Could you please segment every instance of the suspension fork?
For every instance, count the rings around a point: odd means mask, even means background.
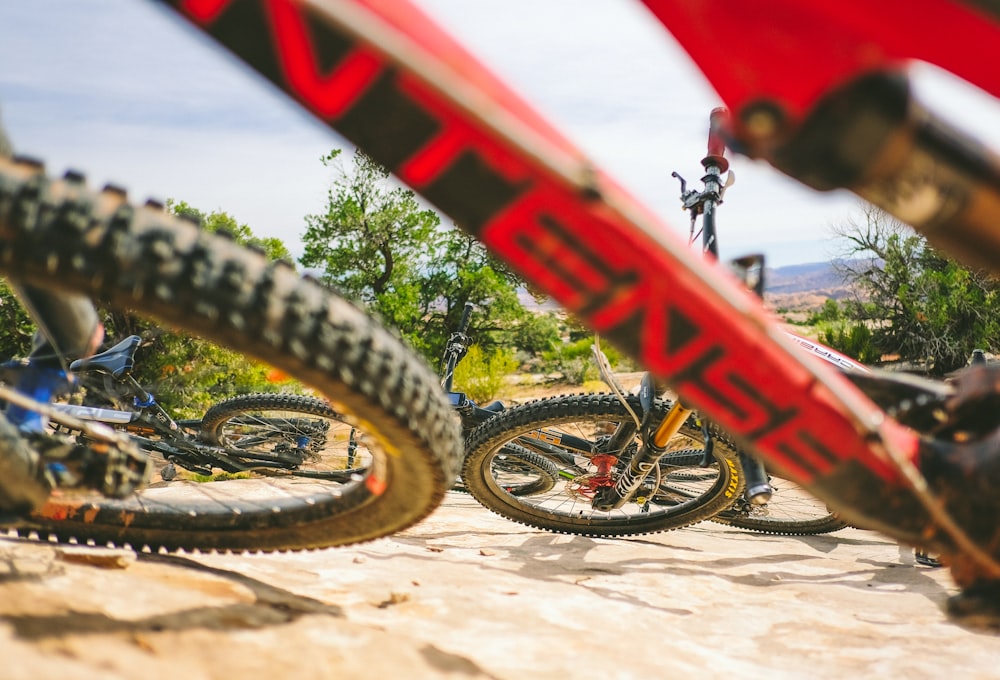
[[[595,497],[593,507],[600,511],[608,511],[622,507],[632,496],[652,470],[656,468],[660,460],[668,451],[668,443],[679,431],[693,411],[676,401],[666,415],[652,431],[644,432],[642,437],[643,443],[620,476],[613,487],[603,487]]]
[[[741,448],[739,452],[739,460],[746,482],[744,497],[750,504],[759,505],[766,504],[771,498],[773,491],[769,481],[769,476],[763,463],[750,455]]]

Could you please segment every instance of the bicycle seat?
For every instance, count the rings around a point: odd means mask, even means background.
[[[78,359],[70,364],[70,370],[77,373],[89,372],[110,374],[113,378],[118,378],[130,371],[134,364],[134,354],[141,341],[140,336],[132,335],[105,351],[87,358]]]

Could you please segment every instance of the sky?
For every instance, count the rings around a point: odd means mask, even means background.
[[[0,0],[0,115],[17,151],[43,159],[52,174],[71,168],[84,171],[95,188],[109,181],[129,188],[132,199],[183,200],[205,212],[225,211],[259,235],[280,237],[294,254],[300,254],[305,215],[322,213],[333,174],[319,160],[332,149],[352,147],[156,4],[131,0]],[[684,53],[638,2],[619,0],[415,0],[564,132],[572,141],[680,234],[688,234],[688,217],[681,211],[675,170],[698,187],[710,110],[721,102]],[[859,215],[858,199],[845,192],[820,194],[795,183],[763,163],[733,157],[734,185],[728,190],[717,221],[723,258],[763,251],[771,267],[828,260],[842,253],[830,230]],[[942,104],[942,111],[985,132],[988,143],[1000,148],[1000,108],[993,100],[924,68],[917,89]]]

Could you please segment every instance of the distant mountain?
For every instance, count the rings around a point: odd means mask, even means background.
[[[830,262],[819,262],[767,268],[765,276],[765,300],[770,307],[792,310],[818,310],[828,298],[841,299],[851,296],[851,288],[843,282]],[[553,311],[559,309],[558,305],[551,300],[537,301],[522,287],[518,292],[521,303],[528,309],[538,312]]]
[[[771,308],[785,312],[798,311],[803,313],[820,309],[828,298],[838,300],[850,297],[853,293],[851,286],[843,281],[831,262],[819,262],[786,266],[767,270],[765,274],[765,303]]]
[[[831,262],[820,262],[786,266],[772,269],[768,268],[765,275],[765,292],[776,295],[809,292],[820,294],[837,299],[845,297],[849,294],[849,289],[835,269]]]

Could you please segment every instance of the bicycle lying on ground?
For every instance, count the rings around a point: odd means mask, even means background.
[[[706,519],[758,531],[789,534],[816,534],[842,529],[846,524],[823,504],[791,481],[767,474],[761,464],[738,449],[733,439],[691,413],[680,432],[666,444],[669,452],[650,467],[641,486],[623,506],[606,512],[597,509],[602,487],[614,487],[622,470],[641,449],[653,446],[648,439],[671,407],[669,400],[652,405],[647,398],[627,396],[597,342],[593,345],[596,365],[611,394],[545,398],[512,409],[468,437],[462,475],[467,488],[482,505],[504,517],[540,528],[568,533],[609,536],[636,534],[673,529]],[[718,258],[718,239],[714,216],[725,190],[735,178],[730,172],[724,184],[720,176],[728,169],[722,142],[710,130],[703,191],[688,190],[680,175],[682,205],[691,215],[691,244],[700,236],[706,256]],[[747,283],[762,297],[764,269],[762,256],[740,260]],[[834,351],[814,345],[816,352],[854,370],[868,370]],[[640,386],[640,395],[657,392],[648,374]],[[695,232],[699,216],[704,220],[699,234]]]
[[[372,460],[362,434],[333,411],[325,400],[305,395],[286,393],[260,393],[237,395],[211,406],[201,419],[175,420],[131,375],[141,338],[133,335],[100,354],[75,361],[69,366],[74,377],[86,384],[87,402],[95,402],[95,393],[112,402],[112,407],[55,403],[51,405],[52,429],[78,438],[65,438],[66,447],[89,447],[88,431],[95,422],[125,432],[131,445],[148,456],[162,482],[176,482],[169,491],[153,491],[143,501],[169,504],[172,496],[195,496],[203,491],[215,502],[222,502],[223,492],[232,495],[226,502],[235,510],[240,508],[241,496],[253,496],[255,488],[281,477],[299,487],[306,480],[346,482],[365,472]],[[251,473],[272,477],[218,492],[211,485],[232,475],[250,477]],[[156,543],[155,528],[143,536],[145,543]],[[243,536],[246,548],[254,547],[252,531]],[[84,432],[64,423],[82,420]],[[185,480],[199,483],[181,484]],[[17,371],[18,365],[6,370]]]
[[[848,525],[823,503],[791,480],[781,478],[767,471],[763,463],[741,448],[739,456],[747,487],[730,507],[712,517],[714,521],[755,531],[792,535],[805,535],[833,532]],[[723,182],[720,176],[729,169],[723,140],[719,136],[719,131],[729,113],[720,107],[710,114],[707,154],[701,162],[704,170],[703,190],[687,189],[686,180],[675,171],[671,175],[679,180],[682,208],[690,214],[690,245],[694,246],[700,235],[702,255],[714,261],[719,258],[719,242],[716,216],[725,192],[736,180],[731,171]],[[765,298],[766,256],[754,254],[740,258],[728,264],[759,300]],[[789,332],[789,336],[804,350],[846,372],[867,372],[867,368],[833,349]],[[703,222],[698,230],[698,218]]]
[[[508,519],[546,530],[585,535],[608,536],[636,535],[674,529],[707,519],[732,506],[744,491],[745,477],[735,442],[689,411],[660,398],[650,374],[644,376],[638,395],[628,395],[616,381],[601,350],[595,345],[595,358],[603,378],[613,394],[585,394],[541,399],[509,409],[468,434],[461,476],[468,491],[485,507]]]

